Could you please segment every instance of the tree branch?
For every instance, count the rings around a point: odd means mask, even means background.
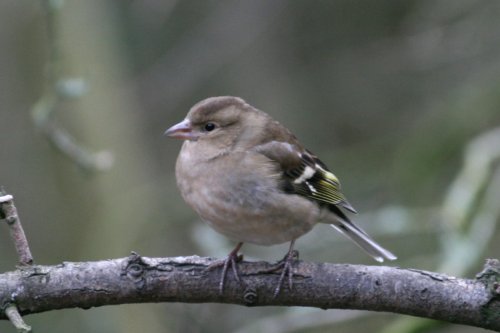
[[[323,309],[337,308],[392,312],[442,320],[500,331],[500,261],[488,260],[484,269],[475,280],[461,279],[426,271],[379,266],[362,266],[358,265],[297,262],[295,269],[293,292],[285,288],[277,298],[272,298],[280,272],[268,273],[271,264],[264,262],[243,262],[238,265],[242,279],[240,286],[230,274],[223,296],[218,294],[220,268],[209,268],[214,259],[197,257],[155,258],[142,257],[134,253],[130,257],[96,262],[66,262],[56,266],[33,266],[0,275],[0,305],[3,310],[9,304],[15,304],[22,315],[58,309],[79,307],[85,309],[104,305],[153,302],[227,303],[251,306],[280,305],[317,307]],[[2,311],[0,318],[7,319]]]
[[[16,329],[21,333],[27,333],[31,332],[31,327],[26,324],[23,320],[16,306],[12,304],[9,305],[5,307],[5,314],[7,318],[11,321]]]
[[[19,265],[30,265],[33,263],[33,259],[24,230],[22,226],[15,206],[13,200],[13,196],[5,194],[0,190],[0,219],[4,219],[9,227],[11,237],[16,248],[17,253],[19,258]]]

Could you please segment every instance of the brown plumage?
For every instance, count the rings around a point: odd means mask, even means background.
[[[349,220],[342,209],[356,212],[342,193],[339,180],[318,158],[304,148],[290,131],[265,113],[251,106],[240,98],[228,96],[207,98],[193,106],[183,121],[167,130],[167,135],[185,140],[176,164],[176,174],[178,186],[185,201],[215,230],[238,242],[238,246],[226,260],[221,285],[223,289],[224,276],[229,265],[235,266],[236,253],[244,242],[265,245],[292,242],[284,264],[283,272],[276,294],[278,293],[285,274],[291,274],[291,261],[294,240],[311,230],[317,222],[328,223],[348,237],[378,261],[397,259],[394,255],[377,244],[363,231]]]

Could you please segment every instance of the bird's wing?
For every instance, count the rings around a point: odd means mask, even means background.
[[[337,177],[314,155],[310,152],[301,148],[294,144],[278,141],[272,141],[256,146],[253,150],[276,162],[280,166],[283,177],[285,191],[301,195],[322,204],[339,206],[355,213],[357,212],[349,203],[341,191],[341,186]]]

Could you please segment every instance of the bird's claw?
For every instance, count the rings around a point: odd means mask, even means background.
[[[222,266],[222,270],[221,277],[219,284],[219,295],[223,294],[226,278],[229,268],[231,266],[233,274],[238,283],[241,283],[241,279],[237,267],[237,263],[243,260],[243,254],[237,254],[242,245],[240,242],[229,254],[226,259],[215,262],[211,264],[208,268],[211,269]]]
[[[286,277],[288,276],[288,285],[290,292],[293,287],[293,263],[299,259],[299,252],[291,248],[284,258],[268,269],[260,270],[259,273],[272,273],[281,270],[280,278],[276,287],[273,294],[274,300],[280,293]]]
[[[278,264],[276,270],[281,269],[282,271],[277,285],[273,294],[273,298],[276,298],[279,294],[283,285],[286,276],[288,276],[288,285],[290,292],[293,288],[293,265],[295,261],[299,259],[299,252],[296,250],[290,250],[286,255]]]

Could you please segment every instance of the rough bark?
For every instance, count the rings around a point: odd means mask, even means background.
[[[0,275],[0,305],[3,309],[14,303],[23,315],[64,308],[87,308],[113,304],[153,302],[228,303],[250,306],[276,305],[317,307],[323,309],[337,308],[392,312],[436,319],[500,331],[500,263],[496,260],[488,260],[484,270],[474,279],[462,279],[431,272],[393,267],[297,262],[295,266],[292,292],[285,286],[277,298],[272,298],[280,272],[269,272],[271,264],[264,262],[241,262],[238,266],[243,282],[238,284],[230,271],[223,295],[218,292],[221,267],[214,264],[214,259],[197,257],[149,258],[133,254],[126,258],[93,262],[67,262],[54,266],[34,265]],[[0,318],[6,320],[6,315],[1,311]]]

